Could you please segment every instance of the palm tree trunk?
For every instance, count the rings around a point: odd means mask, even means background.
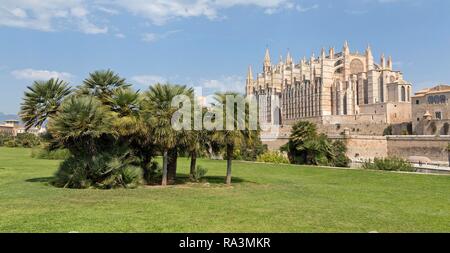
[[[177,165],[178,152],[177,148],[173,148],[168,150],[167,172],[167,180],[168,184],[174,184],[176,179]]]
[[[168,185],[167,184],[167,172],[168,158],[168,154],[167,150],[164,151],[163,160],[163,166],[162,177],[162,181],[161,185],[164,186]]]
[[[195,180],[196,164],[197,158],[197,154],[194,150],[191,154],[190,171],[190,180],[193,181]]]
[[[232,161],[233,149],[232,145],[227,145],[227,168],[226,183],[227,185],[231,185],[231,173]]]

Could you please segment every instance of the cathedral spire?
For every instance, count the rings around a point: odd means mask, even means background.
[[[392,58],[390,55],[388,58],[387,64],[387,68],[390,70],[394,69],[393,68],[393,63]]]
[[[347,39],[344,43],[344,45],[343,50],[344,54],[350,54],[350,51],[348,42]]]
[[[264,61],[265,65],[266,65],[270,66],[271,64],[271,62],[270,53],[268,48],[266,48]]]
[[[329,51],[330,59],[334,59],[335,51],[334,47],[331,47]]]
[[[380,60],[381,66],[381,68],[384,69],[386,68],[386,62],[384,52],[381,57],[381,62]]]
[[[321,58],[324,59],[326,58],[325,48],[322,48],[321,53]]]
[[[252,66],[250,65],[249,64],[248,71],[247,80],[249,81],[253,80]]]
[[[372,57],[372,52],[370,44],[368,44],[366,51],[366,56],[368,57]]]
[[[374,68],[374,63],[373,56],[370,44],[369,44],[366,50],[366,59],[367,69],[369,70],[373,70]]]
[[[290,53],[290,50],[288,50],[286,58],[286,63],[287,65],[291,65],[293,62],[293,60]]]
[[[265,73],[267,73],[271,71],[271,67],[272,67],[270,55],[269,50],[267,47],[266,50],[264,60],[263,69]]]

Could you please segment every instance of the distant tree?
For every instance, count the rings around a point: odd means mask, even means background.
[[[316,125],[310,122],[306,121],[301,121],[293,125],[291,134],[289,140],[287,149],[289,154],[289,157],[292,163],[308,163],[308,155],[305,144],[310,140],[316,139],[317,135],[317,130]]]
[[[347,167],[349,163],[349,160],[346,154],[347,149],[345,143],[341,141],[331,141],[326,135],[317,133],[317,129],[315,124],[307,121],[300,121],[293,126],[290,138],[288,144],[281,148],[282,151],[288,152],[288,156],[291,163],[300,164],[322,165],[342,167]]]
[[[388,136],[393,134],[393,129],[392,125],[390,125],[386,127],[383,132],[383,136]]]
[[[30,85],[24,95],[23,101],[21,105],[20,117],[24,123],[27,130],[33,127],[37,127],[39,128],[50,118],[56,115],[63,100],[72,92],[67,82],[59,79],[51,79],[47,81],[35,81],[31,87]]]

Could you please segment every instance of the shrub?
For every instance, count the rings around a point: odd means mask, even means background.
[[[331,160],[332,166],[339,167],[349,167],[349,165],[351,161],[346,155],[347,149],[346,143],[340,140],[337,140],[333,142],[332,147],[332,152],[334,156],[333,156]]]
[[[279,152],[274,151],[270,151],[258,156],[257,161],[260,162],[270,163],[281,164],[289,164],[289,160]]]
[[[18,147],[31,148],[40,145],[40,138],[37,136],[33,134],[29,133],[20,133],[15,137],[15,141]]]
[[[369,161],[364,163],[362,167],[365,169],[374,170],[395,171],[401,171],[414,172],[415,170],[413,166],[407,161],[401,158],[395,157],[390,157],[386,158],[375,158],[373,162]]]
[[[136,167],[132,166],[127,162],[116,156],[106,153],[102,153],[95,156],[72,156],[62,162],[55,176],[53,183],[56,187],[73,188],[78,188],[78,189],[94,187],[94,188],[107,189],[117,188],[121,187],[126,188],[135,187],[141,183],[141,176]]]
[[[7,134],[1,133],[0,134],[0,146],[5,146],[6,142],[12,139],[12,136]]]
[[[393,129],[392,125],[389,125],[389,126],[385,128],[383,132],[383,136],[388,136],[393,134]]]
[[[71,155],[70,151],[66,149],[49,150],[46,148],[33,148],[31,153],[31,157],[34,158],[38,159],[55,160],[64,160],[68,159]]]
[[[0,134],[0,146],[13,147],[18,147],[31,148],[40,145],[40,138],[37,136],[33,134],[27,133],[21,133],[16,135],[15,137],[11,135],[5,134]]]
[[[10,140],[6,140],[4,143],[4,146],[7,147],[11,148],[18,147],[18,144],[14,141],[16,140],[11,139]]]
[[[152,161],[148,167],[148,169],[144,170],[143,175],[143,179],[148,183],[157,183],[157,181],[161,178],[162,174],[162,167],[156,161]]]
[[[346,156],[346,152],[347,150],[345,142],[339,141],[332,142],[326,135],[317,133],[317,128],[315,124],[307,121],[300,121],[293,126],[290,138],[288,144],[282,147],[280,150],[287,151],[289,160],[292,164],[301,164],[327,166],[348,167],[349,161],[350,161]]]
[[[205,175],[206,177],[206,175],[208,171],[209,170],[205,168],[199,165],[198,165],[194,174],[194,179],[196,182],[200,182]]]

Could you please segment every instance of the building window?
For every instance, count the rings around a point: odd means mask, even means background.
[[[441,120],[442,120],[442,112],[435,112],[436,118],[436,119]]]
[[[434,96],[434,102],[435,104],[439,104],[440,102],[440,97],[441,96],[438,95]]]
[[[404,102],[406,101],[406,90],[404,86],[402,86],[401,89],[401,101]]]
[[[420,100],[416,100],[416,103],[417,105],[420,104]]]

